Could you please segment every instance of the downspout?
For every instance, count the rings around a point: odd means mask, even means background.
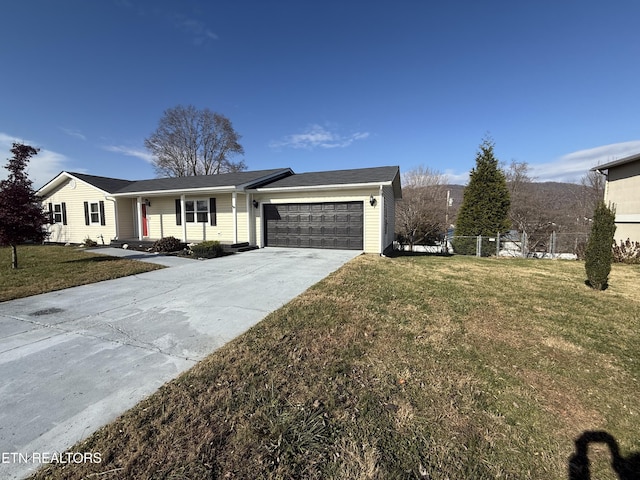
[[[115,239],[118,240],[119,238],[119,223],[118,210],[117,201],[118,200],[113,197],[109,197],[105,195],[105,200],[110,201],[114,203],[115,229]]]
[[[182,240],[185,244],[187,241],[187,231],[185,205],[185,195],[181,193],[180,200],[181,217],[182,231]]]
[[[233,192],[232,193],[232,210],[233,216],[232,214],[233,222],[233,242],[234,244],[238,243],[237,230],[237,192],[235,191]]]
[[[136,200],[137,204],[137,212],[138,234],[138,240],[143,240],[143,230],[142,209],[142,197],[138,196]]]

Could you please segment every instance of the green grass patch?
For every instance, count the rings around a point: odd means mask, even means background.
[[[640,451],[640,329],[639,266],[614,265],[608,291],[595,291],[584,285],[584,263],[575,262],[429,257],[384,258],[360,256],[273,314],[71,450],[102,453],[102,464],[49,465],[33,478],[45,479],[123,478],[410,479],[536,479],[567,478],[568,459],[574,451],[574,440],[586,430],[605,430],[616,439],[625,458]],[[615,479],[607,449],[591,446],[592,478]]]
[[[145,272],[158,269],[163,267],[148,263],[103,255],[76,247],[45,245],[18,246],[18,270],[11,269],[11,250],[8,246],[0,248],[0,301],[15,299],[62,289]]]

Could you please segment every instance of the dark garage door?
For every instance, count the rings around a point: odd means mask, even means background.
[[[265,246],[348,249],[363,250],[363,202],[330,202],[332,203],[280,204],[265,204]]]

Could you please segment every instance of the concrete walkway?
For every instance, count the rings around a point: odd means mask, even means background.
[[[115,249],[100,249],[100,253],[132,256],[172,264],[170,268],[26,298],[0,303],[0,444],[0,478],[22,479],[40,466],[38,457],[67,449],[151,394],[160,386],[249,328],[360,253],[356,251],[267,248],[204,261],[167,257]]]

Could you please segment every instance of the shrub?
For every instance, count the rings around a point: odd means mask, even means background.
[[[224,252],[223,248],[219,241],[207,241],[191,246],[191,251],[194,256],[200,258],[214,258],[222,256]]]
[[[98,245],[97,242],[87,237],[83,242],[85,247],[95,247]]]
[[[613,248],[613,262],[632,264],[640,264],[640,242],[631,241],[628,238],[625,242],[621,240],[619,245],[614,243]]]
[[[599,290],[603,290],[607,288],[608,276],[611,270],[611,266],[613,255],[614,234],[616,229],[615,222],[615,213],[601,201],[596,208],[594,214],[593,223],[585,254],[585,266],[587,277],[587,284],[593,288]]]
[[[183,243],[179,240],[172,236],[168,236],[170,237],[165,237],[155,242],[152,248],[152,251],[157,252],[173,252],[178,251],[184,248]]]

